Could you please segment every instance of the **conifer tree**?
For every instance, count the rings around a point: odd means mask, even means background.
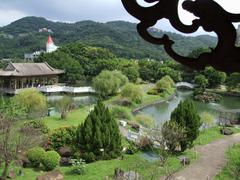
[[[180,142],[182,152],[183,151],[184,151],[188,148],[192,147],[193,141],[198,137],[199,133],[199,129],[201,125],[201,121],[197,111],[192,101],[190,100],[185,100],[185,101],[180,103],[176,109],[175,109],[171,115],[171,121],[175,121],[179,126],[185,129],[186,134],[186,138],[185,140]]]
[[[77,138],[78,144],[80,148],[81,153],[85,154],[85,159],[90,162],[97,159],[105,159],[114,158],[116,157],[120,154],[121,150],[121,137],[117,123],[110,113],[109,111],[101,101],[98,101],[98,102],[93,111],[91,111],[84,123],[85,124],[80,125],[77,132]],[[90,155],[94,154],[94,158],[88,160],[89,153]]]

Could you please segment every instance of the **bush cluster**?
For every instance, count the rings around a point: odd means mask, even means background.
[[[39,167],[44,155],[45,151],[43,148],[39,147],[35,147],[30,149],[29,149],[27,153],[27,157],[29,161],[30,161],[32,166],[36,168]]]
[[[56,151],[48,151],[44,153],[43,157],[41,162],[45,169],[45,170],[50,171],[54,169],[55,169],[55,168],[58,164],[59,166],[60,156]]]
[[[76,132],[77,128],[73,126],[69,127],[65,127],[54,130],[49,136],[48,143],[48,147],[57,151],[62,147],[69,146],[75,146],[76,144]]]
[[[29,149],[27,153],[27,157],[30,162],[32,166],[32,167],[37,168],[42,164],[45,170],[50,171],[54,169],[59,164],[60,160],[60,155],[55,151],[48,151],[46,152],[43,148],[39,147],[36,147]]]

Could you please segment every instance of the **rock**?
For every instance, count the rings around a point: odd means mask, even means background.
[[[181,163],[183,166],[191,164],[190,163],[190,158],[186,157],[180,157],[179,159]]]
[[[125,179],[123,180],[139,180],[139,174],[138,173],[133,171],[128,171],[130,172],[126,172],[124,173],[124,177]]]
[[[72,153],[71,148],[69,147],[61,147],[58,152],[61,157],[67,157],[67,158],[71,157]]]
[[[233,131],[231,129],[227,128],[222,128],[220,131],[221,134],[226,135],[232,135],[233,133]]]
[[[23,157],[25,158],[22,158],[21,162],[22,160],[22,167],[25,168],[30,167],[31,166],[31,162],[29,161],[27,157]]]
[[[49,172],[43,175],[41,175],[37,177],[37,180],[63,180],[64,178],[61,172],[59,171],[53,171]]]
[[[115,179],[122,179],[124,175],[124,171],[118,168],[117,167],[114,171],[114,175]]]
[[[15,172],[14,171],[10,171],[8,177],[10,179],[15,179],[16,177]]]
[[[62,157],[60,161],[60,165],[63,166],[71,166],[72,165],[71,160],[71,159],[72,158]]]

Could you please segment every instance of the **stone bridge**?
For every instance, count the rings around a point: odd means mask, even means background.
[[[190,89],[194,89],[196,86],[197,85],[186,82],[179,82],[174,85],[178,88],[181,87],[186,87]]]

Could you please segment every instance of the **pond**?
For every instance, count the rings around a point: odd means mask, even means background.
[[[159,123],[163,123],[165,121],[170,119],[171,114],[181,101],[187,98],[191,98],[193,93],[193,91],[183,91],[178,90],[175,97],[171,100],[163,103],[147,107],[137,113],[140,113],[151,116]],[[234,97],[224,96],[222,101],[219,104],[215,103],[211,103],[207,104],[199,102],[194,101],[194,103],[199,113],[199,114],[206,111],[213,115],[216,119],[218,116],[218,110],[221,109],[240,109],[240,97]]]
[[[78,106],[87,106],[95,104],[97,100],[97,96],[96,96],[89,94],[85,94],[81,95],[82,94],[78,95],[67,95],[67,96],[72,98],[75,105]],[[48,98],[47,99],[50,104],[53,104],[58,101],[64,97],[64,95],[50,95],[46,97]]]

